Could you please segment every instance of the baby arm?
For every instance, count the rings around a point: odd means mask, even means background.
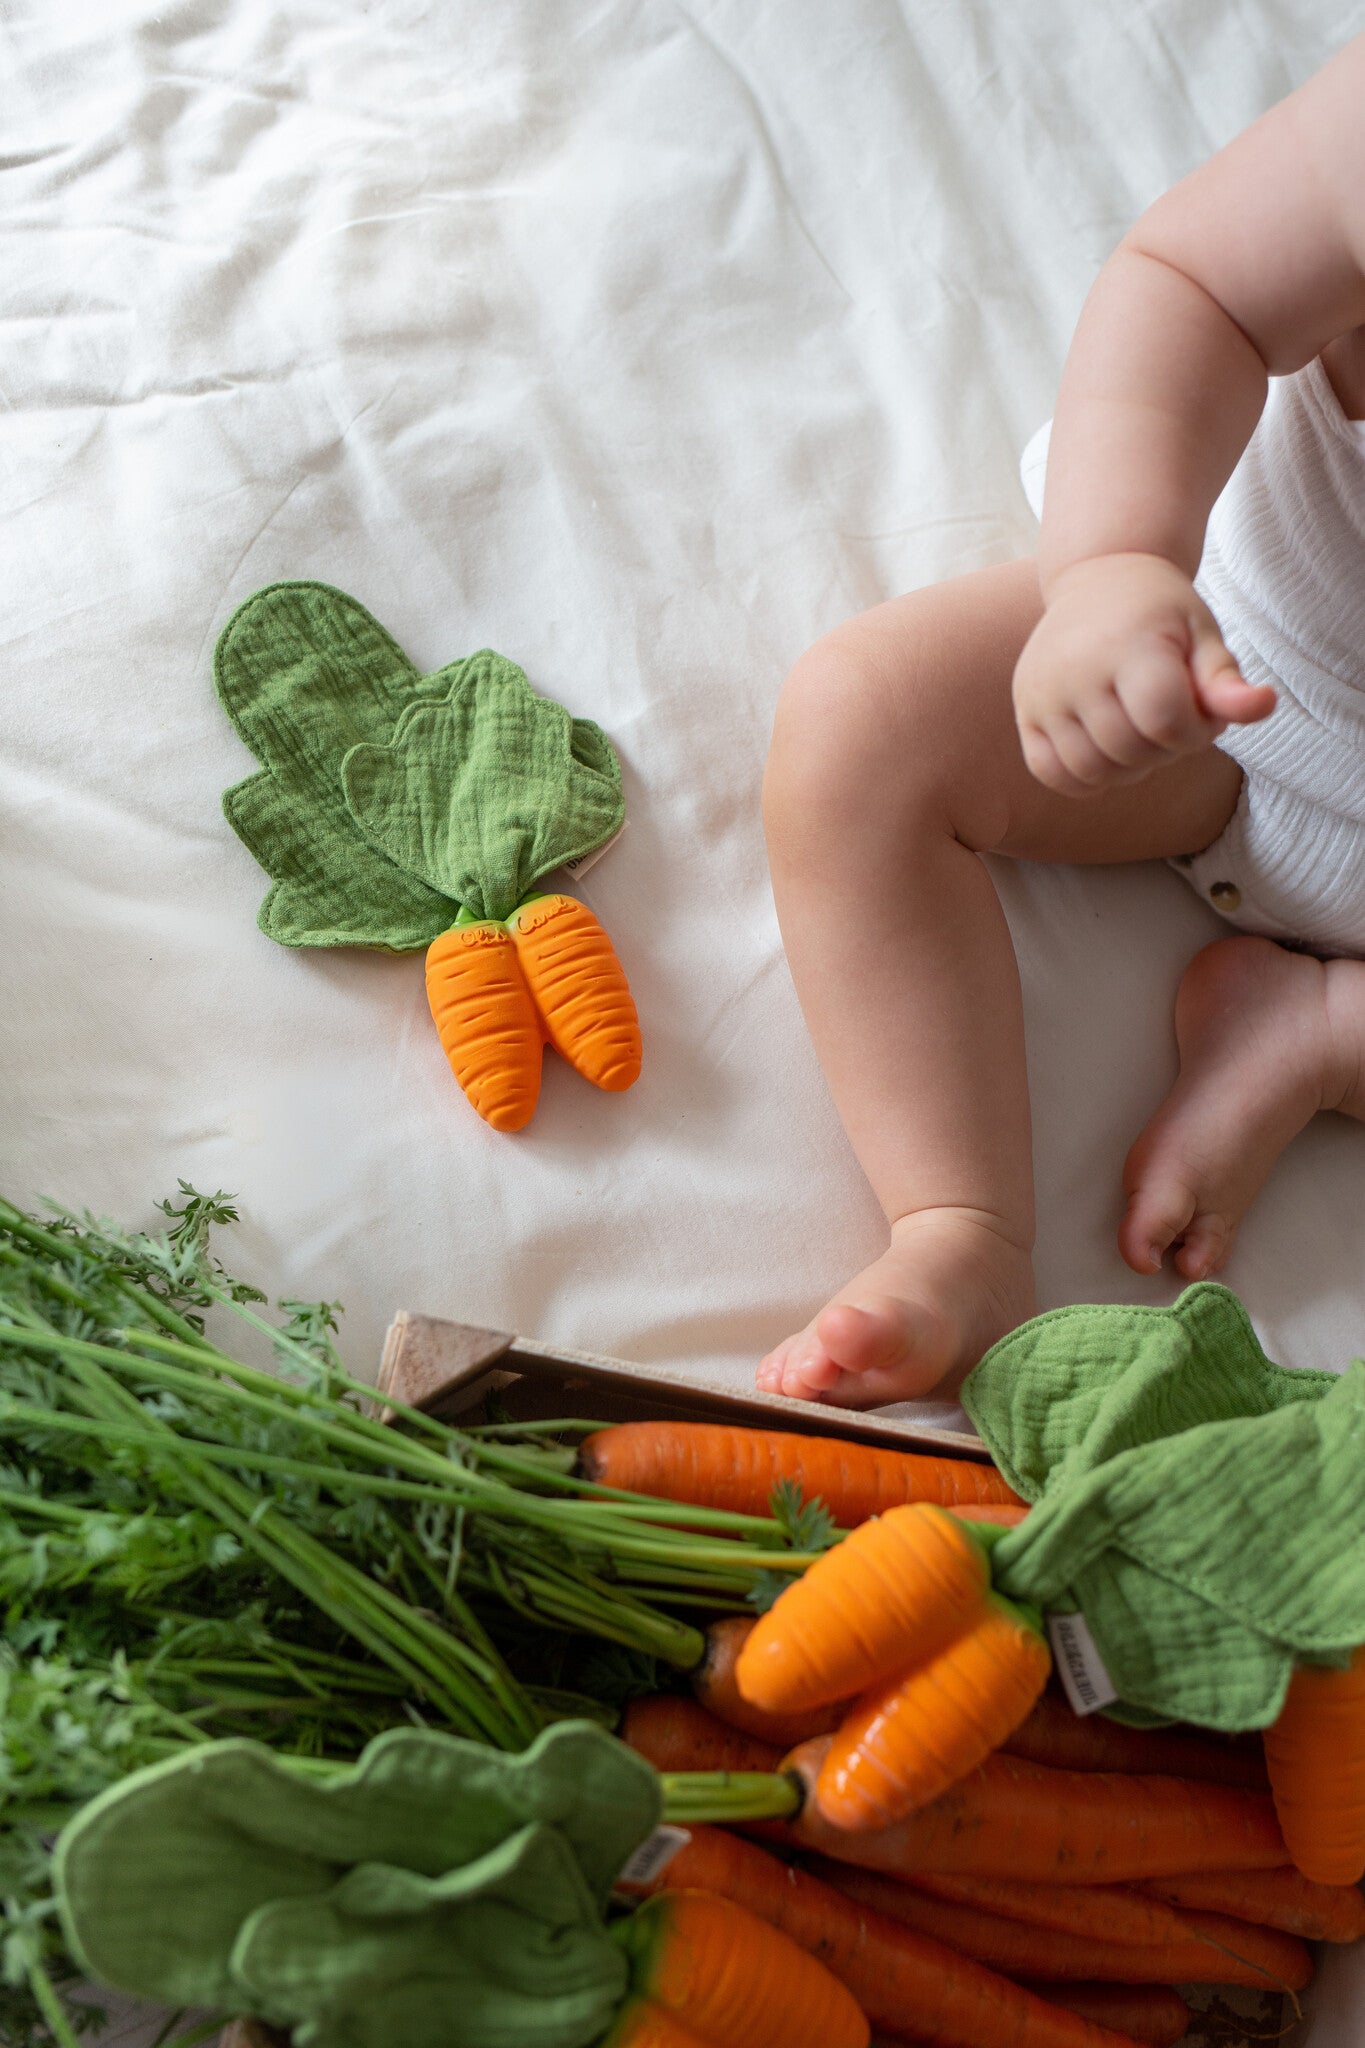
[[[1194,584],[1210,510],[1248,440],[1265,401],[1268,376],[1294,372],[1365,318],[1365,41],[1360,36],[1308,82],[1148,209],[1103,268],[1083,311],[1063,375],[1050,447],[1038,570],[1046,609],[1014,672],[1014,702],[1025,760],[1038,781],[1072,796],[1138,779],[1166,760],[1208,745],[1229,722],[1254,722],[1274,709],[1273,691],[1245,684]]]

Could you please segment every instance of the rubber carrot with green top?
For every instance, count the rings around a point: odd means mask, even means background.
[[[1026,1717],[1046,1683],[1052,1660],[1036,1618],[990,1591],[990,1546],[1003,1532],[961,1521],[937,1507],[922,1504],[895,1508],[855,1529],[783,1592],[741,1647],[734,1670],[739,1692],[753,1707],[788,1715],[862,1692],[829,1742],[815,1788],[815,1802],[824,1818],[843,1828],[881,1828],[934,1799],[988,1756]]]
[[[971,1626],[935,1654],[858,1702],[835,1731],[817,1781],[816,1800],[825,1818],[847,1828],[882,1828],[932,1801],[991,1754],[1028,1714],[1047,1680],[1052,1658],[1035,1619],[993,1593]]]
[[[896,1508],[855,1528],[786,1589],[743,1644],[735,1669],[739,1691],[751,1703],[771,1712],[789,1714],[843,1700],[906,1670],[959,1636],[983,1609],[990,1582],[988,1542],[981,1532],[935,1507],[922,1504]]]
[[[425,950],[427,993],[440,1039],[460,1086],[483,1119],[499,1130],[520,1130],[536,1108],[546,1042],[603,1091],[624,1091],[641,1071],[640,1033],[634,1003],[611,943],[587,904],[538,886],[542,878],[597,849],[621,830],[624,814],[619,761],[601,729],[532,691],[520,668],[488,649],[423,676],[361,605],[325,584],[298,582],[269,586],[238,608],[219,638],[214,673],[220,700],[262,768],[224,795],[226,817],[272,880],[258,919],[265,934],[289,946],[359,945],[397,952]]]
[[[1359,1648],[1343,1670],[1305,1663],[1293,1673],[1280,1717],[1264,1733],[1265,1754],[1276,1811],[1294,1862],[1304,1876],[1320,1884],[1355,1885],[1365,1876],[1365,1648]]]
[[[852,1995],[826,1967],[788,1936],[734,1900],[694,1888],[660,1894],[618,1925],[617,1936],[631,1961],[633,1994],[646,2009],[662,2009],[707,2048],[868,2048],[869,2026]],[[609,2035],[606,2048],[643,2048],[646,2040],[661,2043],[659,2034],[632,2031],[632,2006],[626,2006],[622,2030]]]
[[[396,1728],[374,1740],[354,1764],[282,1757],[251,1741],[213,1741],[130,1774],[79,1809],[58,1840],[53,1873],[69,1957],[89,1979],[167,2003],[252,2014],[324,2048],[482,2048],[493,2041],[539,2048],[868,2048],[869,2027],[854,1996],[821,1961],[742,1904],[694,1886],[622,1912],[614,1893],[619,1875],[666,1811],[670,1783],[598,1726],[558,1722],[515,1756],[428,1729]]]

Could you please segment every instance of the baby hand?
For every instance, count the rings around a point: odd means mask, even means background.
[[[1161,764],[1208,746],[1228,724],[1258,722],[1275,707],[1274,690],[1245,683],[1211,613],[1180,568],[1156,555],[1120,554],[1078,562],[1062,572],[1050,591],[1047,609],[1022,653],[1013,678],[1014,708],[1026,765],[1040,783],[1075,798],[1141,779]]]

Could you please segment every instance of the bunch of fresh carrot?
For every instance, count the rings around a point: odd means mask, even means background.
[[[1045,1684],[1052,1659],[1037,1617],[991,1590],[989,1547],[999,1528],[971,1519],[979,1506],[1023,1514],[1023,1504],[987,1467],[833,1441],[693,1424],[636,1424],[602,1432],[584,1447],[584,1470],[595,1480],[699,1504],[752,1509],[761,1490],[782,1482],[816,1495],[831,1514],[856,1526],[785,1590],[745,1641],[733,1669],[740,1703],[794,1726],[804,1714],[843,1707],[816,1787],[815,1802],[826,1819],[847,1828],[884,1826],[933,1799],[989,1755],[1025,1717]]]
[[[1039,1702],[1050,1659],[1035,1617],[991,1592],[989,1552],[998,1533],[991,1523],[1021,1519],[1027,1508],[991,1467],[829,1439],[699,1424],[635,1424],[601,1431],[584,1447],[583,1468],[594,1481],[697,1506],[755,1512],[782,1481],[818,1498],[852,1533],[823,1555],[751,1630],[733,1621],[714,1631],[697,1686],[704,1703],[734,1728],[784,1748],[806,1737],[828,1737],[814,1785],[815,1810],[841,1830],[883,1827],[933,1801],[1003,1746],[1036,1763],[1186,1775],[1181,1758],[1219,1755],[1228,1769],[1234,1752],[1204,1736],[1148,1736]],[[1363,1646],[1344,1669],[1304,1664],[1294,1673],[1282,1713],[1255,1748],[1259,1783],[1269,1782],[1285,1856],[1309,1882],[1352,1886],[1365,1877],[1365,1650]]]
[[[752,1625],[735,1618],[718,1626],[699,1686],[709,1704],[661,1695],[632,1704],[622,1735],[661,1770],[786,1771],[800,1778],[807,1800],[791,1823],[762,1827],[780,1852],[717,1828],[697,1828],[659,1882],[708,1888],[744,1905],[810,1948],[851,1988],[877,2033],[942,2048],[1068,2048],[1101,2040],[1170,2044],[1182,2038],[1190,2016],[1173,1986],[1206,1983],[1297,1993],[1312,1976],[1308,1941],[1352,1942],[1365,1934],[1365,1899],[1355,1885],[1314,1883],[1293,1867],[1268,1796],[1258,1741],[1183,1730],[1137,1731],[1074,1716],[1061,1698],[1047,1692],[1004,1749],[925,1808],[889,1828],[854,1833],[824,1821],[813,1800],[829,1739],[813,1734],[784,1754],[790,1722],[773,1723],[766,1742],[751,1704],[740,1728],[722,1720],[733,1681],[725,1676]]]
[[[583,1076],[604,1091],[619,1092],[631,1087],[641,1070],[641,1035],[635,1006],[624,972],[606,933],[589,906],[563,893],[529,896],[506,919],[461,917],[431,943],[426,955],[426,987],[433,1020],[457,1081],[480,1116],[498,1130],[519,1131],[533,1116],[540,1090],[543,1046],[548,1042]]]

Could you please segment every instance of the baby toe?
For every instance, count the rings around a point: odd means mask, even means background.
[[[898,1304],[888,1301],[884,1306],[835,1303],[818,1318],[815,1329],[824,1351],[841,1371],[857,1374],[896,1364],[908,1345],[904,1313]]]
[[[1118,1241],[1122,1256],[1132,1269],[1142,1274],[1154,1274],[1160,1270],[1165,1253],[1172,1243],[1183,1239],[1195,1217],[1197,1205],[1195,1193],[1175,1181],[1162,1185],[1150,1183],[1138,1186],[1130,1195],[1128,1206],[1119,1230]]]
[[[1224,1217],[1207,1211],[1196,1216],[1184,1233],[1174,1260],[1177,1271],[1186,1279],[1196,1281],[1209,1277],[1224,1264],[1231,1251],[1235,1230]]]
[[[813,1398],[823,1395],[844,1377],[838,1365],[819,1350],[788,1365],[781,1390],[791,1398]]]

